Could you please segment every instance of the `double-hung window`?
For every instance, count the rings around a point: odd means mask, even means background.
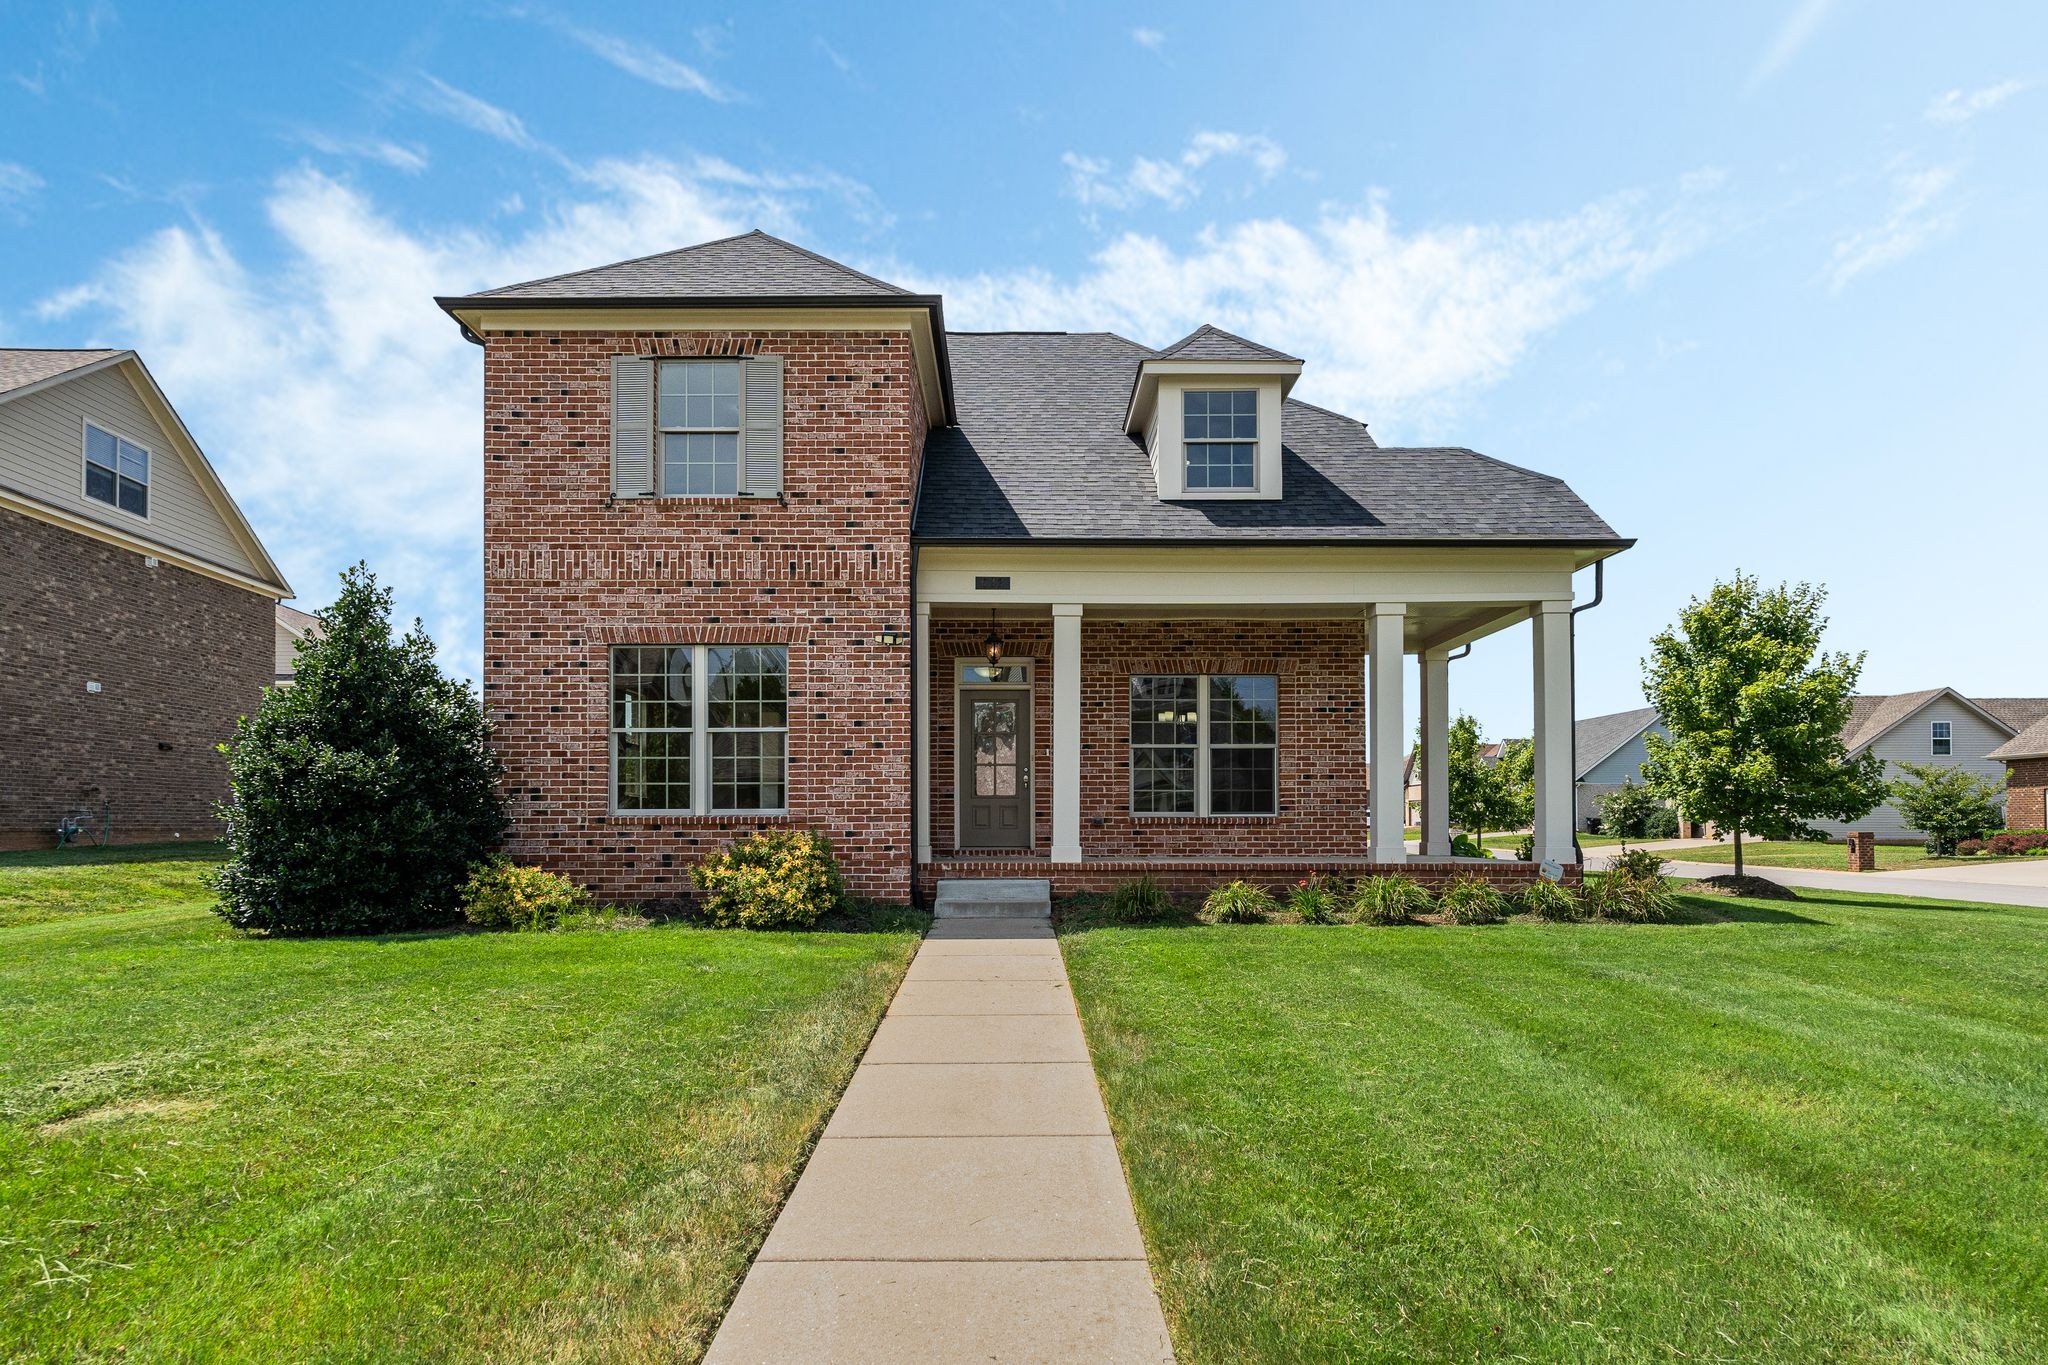
[[[1277,678],[1269,675],[1154,675],[1133,677],[1130,682],[1131,803],[1134,814],[1271,815],[1277,812]]]
[[[660,364],[657,401],[659,437],[659,492],[666,496],[736,496],[741,483],[741,361],[692,359],[665,361]]]
[[[1930,725],[1930,751],[1933,756],[1951,756],[1953,751],[1952,723],[1947,721],[1932,721]]]
[[[150,473],[150,451],[88,422],[84,439],[84,490],[87,497],[147,519]]]
[[[612,652],[612,804],[617,812],[677,814],[778,813],[786,809],[787,759],[787,650],[780,646],[663,646],[616,646]]]
[[[1254,489],[1257,439],[1257,390],[1189,390],[1183,396],[1183,445],[1185,464],[1185,485],[1188,490]]]

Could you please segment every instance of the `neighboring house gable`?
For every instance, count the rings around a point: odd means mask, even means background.
[[[302,642],[319,637],[324,630],[318,616],[278,603],[275,609],[274,646],[275,668],[275,683],[281,686],[288,685],[294,680],[297,652]]]
[[[1887,777],[1898,777],[1901,763],[1962,768],[1986,779],[2004,782],[2004,766],[1988,755],[2012,737],[2014,728],[1974,701],[1950,688],[1934,688],[1903,694],[1857,697],[1844,742],[1851,756],[1871,752],[1885,760]],[[1836,838],[1851,830],[1870,831],[1883,840],[1915,839],[1920,833],[1907,825],[1889,800],[1867,816],[1854,822],[1814,821],[1814,827]],[[1946,745],[1938,743],[1937,727],[1946,727]]]
[[[1642,784],[1641,765],[1648,760],[1644,737],[1653,731],[1664,732],[1654,708],[1645,707],[1617,713],[1581,718],[1577,720],[1575,742],[1575,812],[1579,827],[1584,829],[1588,820],[1600,817],[1604,798],[1626,781]]]

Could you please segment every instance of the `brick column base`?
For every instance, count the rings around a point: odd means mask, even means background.
[[[1846,835],[1848,870],[1852,872],[1871,872],[1876,870],[1875,838],[1872,832],[1851,832]]]

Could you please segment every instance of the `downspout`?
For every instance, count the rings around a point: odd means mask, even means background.
[[[1604,598],[1604,559],[1595,561],[1595,591],[1592,600],[1571,609],[1568,641],[1572,670],[1570,697],[1572,712],[1571,732],[1573,773],[1571,803],[1571,818],[1575,859],[1583,869],[1583,852],[1579,837],[1577,809],[1577,790],[1578,784],[1576,734],[1577,719],[1576,702],[1576,618],[1581,612],[1588,611],[1600,605]]]
[[[924,740],[919,731],[917,697],[917,669],[922,665],[928,670],[928,662],[919,659],[916,605],[919,546],[913,536],[909,549],[909,620],[910,637],[909,692],[907,698],[910,713],[909,730],[910,740],[909,829],[910,905],[916,909],[924,909],[917,860],[923,812],[919,809],[917,775],[919,747]],[[914,528],[916,499],[914,495],[912,509],[912,524]]]

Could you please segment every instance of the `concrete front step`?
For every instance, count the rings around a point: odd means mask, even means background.
[[[943,879],[938,884],[934,913],[936,919],[971,918],[1050,919],[1050,881],[1045,879]]]

